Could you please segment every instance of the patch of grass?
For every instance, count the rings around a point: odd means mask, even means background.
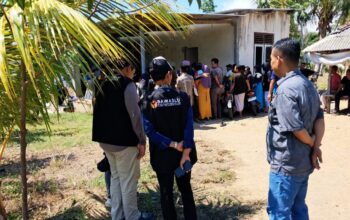
[[[223,183],[226,181],[233,180],[234,178],[234,173],[232,171],[226,170],[219,170],[218,173],[218,180]]]
[[[20,179],[10,179],[12,180],[3,181],[1,187],[1,194],[13,198],[19,197],[19,196],[21,193],[21,184],[19,180]]]
[[[57,181],[50,179],[48,180],[35,180],[31,185],[31,190],[35,193],[45,194],[48,193],[55,193],[58,191],[59,185]]]
[[[88,181],[88,184],[90,187],[103,188],[105,187],[105,182],[104,173],[100,173],[98,176]]]
[[[229,196],[222,195],[218,195],[210,201],[204,200],[197,203],[197,210],[199,219],[227,219],[238,220],[253,214],[261,208],[263,203],[261,202],[256,202],[248,203],[244,204],[236,199]]]
[[[7,216],[9,220],[18,220],[22,219],[21,216],[21,214],[17,213],[8,213],[8,216]]]
[[[70,208],[60,213],[53,217],[47,219],[50,220],[68,220],[66,219],[73,220],[79,220],[88,219],[83,208],[79,206],[75,206],[75,207]]]
[[[143,160],[143,162],[141,164],[141,175],[139,181],[139,183],[148,184],[152,185],[157,184],[157,181],[156,174],[153,170],[148,160],[147,158],[147,160]],[[142,186],[142,184],[139,185]]]
[[[28,129],[27,140],[29,149],[35,152],[49,151],[53,149],[63,149],[72,148],[78,146],[82,146],[92,144],[91,138],[92,124],[92,115],[87,113],[62,113],[58,119],[56,114],[51,114],[51,133],[48,132],[44,124],[35,126],[28,125]],[[19,132],[17,129],[12,136],[12,141],[8,146],[19,146]]]
[[[64,167],[66,163],[66,158],[61,156],[56,156],[52,158],[50,162],[50,167],[54,169],[60,169],[64,168]]]

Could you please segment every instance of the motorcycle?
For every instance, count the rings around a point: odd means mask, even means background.
[[[226,93],[226,95],[223,100],[224,101],[223,105],[224,103],[223,109],[223,113],[227,115],[231,121],[233,119],[234,109],[234,98],[233,94],[229,93]]]
[[[254,116],[257,116],[258,112],[258,106],[259,108],[258,104],[257,99],[254,92],[248,92],[246,96],[247,98],[247,106],[252,112]]]

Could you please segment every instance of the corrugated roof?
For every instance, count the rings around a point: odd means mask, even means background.
[[[311,45],[303,50],[305,52],[319,52],[323,53],[328,52],[342,51],[346,50],[350,50],[350,24],[349,24],[344,27],[331,34],[315,43]]]
[[[230,14],[243,15],[251,13],[265,13],[278,12],[282,12],[291,13],[295,11],[294,9],[289,9],[271,8],[259,8],[257,9],[233,9],[217,12],[217,14]]]

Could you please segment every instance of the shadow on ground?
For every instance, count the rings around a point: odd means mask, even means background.
[[[264,205],[264,201],[256,201],[248,203],[242,203],[238,200],[232,196],[214,197],[209,198],[202,195],[200,199],[195,195],[198,219],[201,220],[227,220],[225,219],[236,220],[246,218],[254,214],[261,209]],[[159,188],[155,190],[149,190],[148,192],[139,194],[139,206],[140,210],[153,213],[155,214],[157,220],[162,220],[160,201],[160,197]],[[178,216],[178,219],[183,219],[183,207],[181,197],[179,192],[175,189],[174,195],[174,199],[176,206]]]
[[[46,141],[47,137],[54,136],[61,137],[63,138],[68,136],[72,136],[78,133],[79,131],[79,129],[71,128],[69,129],[57,129],[50,132],[48,130],[44,129],[37,129],[32,131],[28,130],[27,136],[26,136],[28,144],[36,142],[42,142]],[[20,135],[19,130],[15,130],[12,134],[11,140],[14,145],[20,145]]]
[[[27,163],[27,171],[30,173],[34,173],[49,166],[52,160],[59,160],[66,159],[68,155],[56,155],[54,156],[42,158],[33,158],[28,160]],[[20,161],[16,161],[13,160],[6,162],[6,164],[0,166],[0,178],[13,176],[20,175],[20,170],[21,164],[20,166]],[[72,154],[68,156],[72,157]]]

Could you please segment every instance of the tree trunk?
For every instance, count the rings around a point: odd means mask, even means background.
[[[3,200],[1,194],[0,196],[0,220],[7,220],[7,216],[5,208],[2,202]]]
[[[28,201],[27,180],[27,171],[26,150],[27,146],[26,137],[27,132],[26,127],[26,112],[27,88],[28,86],[26,69],[23,61],[22,60],[21,67],[21,89],[20,110],[20,135],[21,167],[21,172],[22,194],[22,216],[23,220],[27,220],[28,218]]]

